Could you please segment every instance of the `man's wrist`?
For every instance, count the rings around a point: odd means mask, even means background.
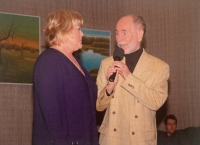
[[[107,96],[110,96],[113,92],[114,89],[113,86],[108,83],[108,85],[107,83],[105,90],[106,88],[106,92]]]

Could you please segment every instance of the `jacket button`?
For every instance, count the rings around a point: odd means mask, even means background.
[[[101,97],[100,100],[103,100],[104,97]]]
[[[117,130],[115,127],[114,129],[115,133]]]
[[[135,118],[138,118],[138,115],[135,115]]]
[[[133,133],[132,131],[132,135],[135,135],[134,131]]]
[[[128,84],[128,86],[132,87],[133,90],[134,88],[134,86],[132,84]]]

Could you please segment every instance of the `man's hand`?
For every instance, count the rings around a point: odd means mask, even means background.
[[[111,64],[108,69],[107,72],[107,79],[108,83],[106,87],[107,93],[110,94],[112,93],[115,87],[118,82],[119,75],[117,71],[115,66]],[[110,76],[114,73],[116,72],[116,76],[115,77],[114,82],[110,82],[109,79]]]
[[[119,77],[119,73],[124,79],[126,79],[130,72],[127,66],[127,65],[120,61],[114,61],[109,67],[107,73],[107,77],[108,83],[106,87],[107,93],[111,94],[113,91],[115,87],[118,82]],[[115,72],[116,72],[116,76],[115,77],[114,82],[110,82],[109,79],[109,77]]]
[[[127,65],[120,61],[115,61],[111,64],[114,66],[115,66],[115,68],[120,75],[125,79],[126,79],[130,72],[127,66]]]

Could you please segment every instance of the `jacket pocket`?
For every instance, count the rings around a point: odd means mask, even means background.
[[[147,141],[151,141],[156,140],[156,132],[152,131],[148,131],[150,132],[145,132],[144,134],[146,142]]]
[[[102,124],[99,129],[99,132],[102,134],[106,134],[108,128],[107,127],[105,124]]]

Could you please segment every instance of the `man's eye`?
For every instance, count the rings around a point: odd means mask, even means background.
[[[128,33],[124,32],[123,35],[126,35]]]

